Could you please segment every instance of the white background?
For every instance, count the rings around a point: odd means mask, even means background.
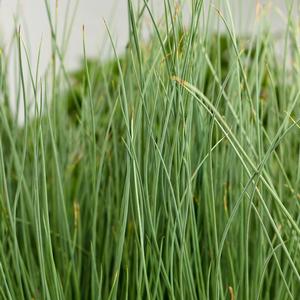
[[[74,69],[78,65],[83,54],[82,39],[83,35],[81,26],[85,25],[85,38],[87,55],[90,56],[105,58],[110,52],[107,31],[104,24],[105,19],[112,33],[114,41],[118,52],[122,52],[128,40],[127,0],[79,0],[75,19],[72,28],[72,33],[69,42],[68,50],[65,56],[65,66],[69,69]],[[23,40],[29,53],[31,66],[35,69],[37,61],[39,47],[41,44],[41,51],[39,69],[39,74],[44,74],[51,59],[51,38],[48,19],[45,7],[45,0],[0,0],[0,44],[4,49],[5,53],[9,53],[9,45],[14,31],[16,27],[20,26]],[[264,6],[264,10],[269,26],[273,32],[283,32],[286,25],[285,15],[286,17],[285,0],[203,0],[207,10],[211,3],[215,4],[228,2],[231,8],[235,24],[235,27],[238,33],[253,32],[257,26],[259,19],[257,17],[258,7]],[[69,15],[75,9],[77,0],[47,0],[51,7],[52,14],[55,15],[55,5],[57,1],[57,9],[58,31],[60,34],[63,30],[68,3],[70,3]],[[16,81],[14,77],[18,73],[13,71],[14,67],[13,58],[11,58],[10,71],[10,83],[11,95],[16,90],[13,86]],[[163,0],[152,0],[151,5],[154,9],[158,17],[162,12]],[[179,0],[173,2],[184,3],[188,9],[190,0]],[[298,4],[298,0],[293,2]],[[106,43],[106,48],[102,48]],[[66,19],[71,20],[70,16]]]
[[[79,59],[82,55],[82,25],[85,24],[86,40],[86,47],[88,55],[96,55],[99,53],[104,40],[107,40],[107,33],[104,24],[104,19],[108,23],[115,39],[118,51],[122,51],[127,41],[128,35],[127,12],[127,0],[79,0],[79,4],[70,39],[68,55],[66,55],[66,64],[71,67],[76,65]],[[11,37],[16,23],[21,25],[22,31],[22,35],[33,59],[37,57],[36,53],[42,40],[42,66],[45,66],[47,58],[50,54],[50,44],[49,23],[47,17],[44,0],[0,0],[0,41],[7,45]],[[262,1],[252,0],[228,0],[232,10],[235,22],[236,28],[242,31],[251,31],[255,26],[255,18],[257,3],[259,2],[268,6],[270,25],[273,31],[281,31],[285,26],[285,22],[277,11],[282,10],[285,6],[285,0]],[[66,9],[69,0],[57,0],[58,6],[58,26],[60,33],[64,24]],[[152,0],[154,8],[159,11],[163,0]],[[56,0],[48,0],[54,13],[55,5]],[[204,0],[206,7],[211,3],[215,3],[219,1]],[[77,0],[71,0],[71,7],[73,9]],[[18,16],[17,22],[13,19]],[[179,2],[189,2],[180,0]]]

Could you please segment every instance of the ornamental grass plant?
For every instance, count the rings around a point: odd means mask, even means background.
[[[45,0],[53,49],[52,61],[46,75],[42,77],[29,61],[21,30],[16,30],[14,42],[18,50],[16,97],[18,103],[25,103],[25,120],[22,126],[17,125],[17,117],[8,109],[12,100],[7,84],[8,53],[1,53],[0,80],[1,98],[0,115],[0,299],[246,299],[278,299],[299,299],[300,291],[300,93],[299,69],[300,54],[297,42],[297,22],[292,13],[293,3],[287,3],[287,26],[283,34],[284,46],[280,58],[276,52],[276,40],[266,25],[257,26],[256,32],[250,35],[240,35],[236,32],[228,0],[219,8],[200,0],[190,1],[190,18],[187,26],[182,11],[170,0],[164,0],[164,18],[157,20],[147,0],[135,4],[128,0],[129,41],[126,50],[120,54],[115,51],[114,40],[107,26],[107,33],[111,46],[111,61],[87,58],[83,29],[82,52],[82,68],[70,73],[64,65],[64,51],[58,44],[56,28],[49,5]],[[151,37],[146,41],[142,39],[144,16],[151,20]],[[221,23],[225,30],[211,30],[211,22]],[[26,83],[24,73],[31,75]]]

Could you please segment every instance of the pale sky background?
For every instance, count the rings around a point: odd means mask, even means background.
[[[88,56],[96,56],[104,58],[110,53],[107,32],[104,24],[104,20],[107,22],[112,33],[118,52],[122,52],[128,40],[127,7],[127,0],[78,0],[77,12],[74,21],[70,38],[68,50],[65,57],[65,66],[69,69],[74,69],[78,65],[83,53],[82,42],[82,26],[84,23],[85,29],[86,50]],[[43,74],[47,68],[51,55],[51,39],[48,20],[45,7],[45,0],[0,0],[0,42],[6,52],[8,52],[8,47],[16,24],[21,26],[22,37],[30,55],[31,65],[35,68],[37,61],[39,45],[41,44],[40,74]],[[286,15],[284,11],[286,0],[228,0],[230,4],[235,23],[235,27],[238,33],[253,32],[256,27],[258,22],[256,16],[258,2],[265,6],[270,27],[273,32],[282,32],[286,26],[285,18],[280,16],[281,12]],[[72,13],[75,9],[77,0],[57,0],[58,32],[62,34],[65,20],[70,20]],[[161,13],[163,4],[163,0],[152,0],[152,4],[158,18]],[[188,19],[190,0],[179,0],[173,2],[180,3],[185,3],[185,10]],[[223,3],[227,0],[204,0],[206,8],[212,3]],[[11,63],[10,70],[10,85],[13,85],[14,80],[13,63]],[[56,0],[48,0],[51,6],[51,10],[53,15],[55,14],[55,6]],[[106,42],[106,48],[102,49],[105,40]],[[65,17],[68,10],[69,16]],[[300,1],[294,0],[295,4]],[[70,3],[69,10],[67,8]]]

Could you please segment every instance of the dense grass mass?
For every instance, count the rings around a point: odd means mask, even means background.
[[[49,12],[49,21],[53,42],[53,59],[47,80],[40,79],[27,61],[21,36],[17,32],[15,41],[19,49],[19,83],[18,102],[24,101],[26,107],[25,126],[16,126],[16,118],[8,108],[11,98],[6,87],[7,75],[5,52],[1,54],[0,159],[0,299],[289,299],[297,299],[300,294],[300,209],[300,112],[299,49],[296,43],[296,24],[290,15],[285,34],[286,50],[281,60],[274,53],[274,38],[265,27],[258,27],[256,35],[239,37],[235,32],[227,5],[219,11],[210,5],[205,13],[202,0],[191,1],[191,17],[189,27],[183,24],[182,11],[171,1],[165,0],[164,22],[157,22],[145,0],[138,8],[128,1],[130,39],[125,53],[118,57],[111,46],[115,59],[105,63],[83,57],[82,69],[72,73],[66,71],[56,37],[55,25]],[[146,44],[140,37],[144,15],[152,20],[153,35]],[[209,30],[209,20],[223,23],[226,29],[224,33]],[[28,105],[36,102],[34,117],[30,117]],[[24,80],[25,71],[31,74],[30,88]],[[294,61],[289,65],[288,56]]]

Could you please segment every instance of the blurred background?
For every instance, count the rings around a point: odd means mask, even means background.
[[[103,49],[103,45],[108,42],[107,37],[107,31],[104,24],[105,19],[113,35],[117,49],[120,53],[124,48],[128,39],[127,8],[127,0],[47,0],[50,5],[53,19],[57,11],[58,34],[62,39],[62,33],[67,26],[71,27],[68,50],[65,59],[66,65],[72,68],[78,64],[79,59],[82,55],[82,26],[85,25],[86,45],[87,54],[93,56],[101,55],[104,57],[108,55],[109,49]],[[45,0],[0,0],[0,38],[2,46],[8,47],[10,41],[13,33],[16,27],[21,26],[22,33],[22,37],[33,61],[37,58],[38,49],[41,43],[41,68],[45,67],[51,52],[51,41],[49,32],[49,23],[45,6]],[[227,2],[230,6],[235,23],[236,30],[243,33],[248,33],[254,30],[257,20],[257,15],[263,6],[265,14],[270,22],[270,27],[273,32],[278,32],[283,31],[286,26],[284,16],[286,12],[286,4],[289,1],[281,0],[260,0],[262,1],[254,0],[204,0],[204,5],[206,9],[212,4],[218,7],[220,2]],[[158,18],[163,6],[163,0],[151,0],[150,5],[155,12]],[[188,20],[189,8],[191,0],[179,0],[173,2],[183,8]]]
[[[30,64],[35,70],[38,60],[38,54],[40,48],[39,74],[43,75],[51,62],[51,38],[49,20],[45,3],[48,2],[52,21],[56,24],[59,48],[63,49],[64,59],[64,64],[68,70],[77,68],[83,55],[83,24],[85,28],[85,40],[87,56],[104,59],[113,55],[105,24],[106,22],[112,34],[117,51],[122,54],[128,41],[127,0],[0,0],[0,44],[5,54],[9,56],[9,83],[12,95],[15,91],[14,84],[17,72],[14,72],[17,63],[16,56],[16,47],[11,47],[16,28],[20,28],[22,39],[29,55]],[[264,15],[264,25],[277,35],[283,37],[286,26],[287,9],[293,1],[280,0],[203,0],[205,12],[211,11],[212,20],[219,20],[219,29],[225,30],[224,26],[213,7],[219,7],[229,21],[229,6],[233,17],[235,31],[239,34],[253,34],[261,24],[261,15]],[[172,1],[176,7],[184,12],[185,19],[188,25],[190,13],[191,0]],[[163,0],[150,0],[149,5],[154,12],[158,21],[162,16]],[[144,27],[151,27],[151,21],[149,15],[145,13]],[[299,0],[294,1],[293,13],[296,19]],[[135,5],[141,4],[144,0],[133,0]],[[279,56],[282,48],[279,41]],[[146,31],[145,35],[150,34]]]

